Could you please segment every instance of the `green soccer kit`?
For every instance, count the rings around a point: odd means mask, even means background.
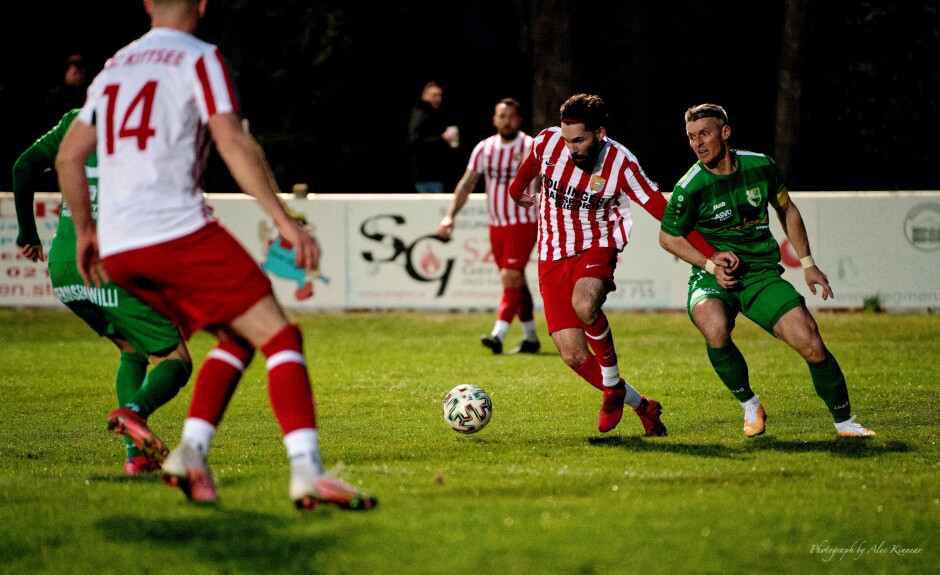
[[[178,346],[183,339],[172,321],[158,313],[116,284],[109,282],[99,287],[86,287],[78,271],[76,263],[76,239],[73,222],[67,204],[62,201],[57,229],[48,253],[50,280],[57,297],[101,336],[117,335],[129,341],[138,351],[148,354],[172,349]],[[63,138],[79,111],[75,109],[66,113],[55,127],[41,137],[19,157],[14,174],[14,191],[19,228],[17,245],[38,244],[40,241],[32,215],[34,192],[33,176],[45,168],[54,166],[55,158]],[[93,152],[86,163],[93,217],[97,216],[97,157]]]
[[[734,273],[739,286],[731,290],[722,289],[714,276],[695,266],[690,277],[687,310],[694,324],[693,307],[703,299],[714,298],[723,301],[734,316],[740,312],[772,335],[774,327],[781,317],[792,309],[804,305],[804,299],[790,282],[783,279],[779,245],[768,227],[770,212],[790,201],[781,175],[773,159],[763,154],[731,149],[739,168],[731,174],[718,175],[707,170],[699,161],[676,184],[661,222],[661,231],[674,236],[685,236],[694,228],[718,250],[733,252],[740,258],[739,269]],[[836,423],[849,420],[850,406],[844,376],[836,360],[827,349],[825,359],[819,364],[808,363],[815,390],[827,405]],[[707,348],[709,360],[721,380],[742,404],[755,395],[750,386],[747,364],[733,341],[723,348]]]
[[[766,155],[732,149],[739,167],[733,174],[715,175],[698,161],[676,185],[662,220],[661,229],[672,236],[683,236],[696,228],[717,250],[735,252],[742,262],[736,276],[740,287],[731,291],[720,288],[715,277],[694,266],[689,285],[688,310],[690,317],[695,304],[706,298],[720,298],[735,312],[739,311],[769,332],[784,313],[802,304],[802,298],[793,286],[781,277],[780,254],[778,243],[770,231],[769,218],[773,206],[783,205],[788,201],[788,194],[775,162]]]
[[[101,336],[121,338],[130,343],[137,353],[122,350],[115,383],[119,406],[128,407],[145,419],[157,409],[178,394],[189,378],[192,368],[188,359],[165,359],[147,372],[148,356],[174,350],[182,343],[183,339],[176,325],[113,282],[87,288],[79,272],[76,260],[76,236],[69,208],[63,200],[61,205],[58,223],[48,254],[50,281],[59,300]],[[14,164],[13,177],[13,191],[19,229],[16,245],[39,245],[40,241],[33,212],[35,177],[45,169],[54,167],[56,156],[63,139],[80,110],[74,109],[64,115],[58,124],[22,153]],[[97,217],[97,156],[93,153],[86,162],[86,167],[93,217]],[[125,438],[128,465],[141,456],[140,450],[129,438]]]

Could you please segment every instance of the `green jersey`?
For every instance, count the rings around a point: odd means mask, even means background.
[[[733,174],[717,175],[707,170],[701,162],[697,162],[676,184],[661,222],[661,231],[674,236],[684,236],[694,229],[699,231],[705,239],[719,250],[734,252],[751,269],[756,270],[776,267],[780,260],[779,246],[769,229],[770,206],[784,205],[788,200],[787,192],[776,164],[768,155],[731,149],[738,162],[738,168]]]
[[[33,216],[34,184],[35,178],[45,169],[54,168],[55,159],[62,141],[69,127],[79,112],[79,109],[73,109],[65,114],[56,126],[42,136],[20,155],[15,164],[13,174],[13,189],[19,229],[17,245],[36,244],[40,241]],[[76,247],[76,240],[73,222],[67,204],[63,201],[61,205],[58,224],[48,255],[49,262],[66,261],[75,261]],[[97,156],[93,152],[86,162],[86,171],[91,199],[93,218],[97,217]]]

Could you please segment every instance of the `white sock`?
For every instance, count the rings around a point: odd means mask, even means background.
[[[630,406],[634,410],[639,407],[642,400],[642,395],[634,388],[628,383],[624,381],[626,388],[626,395],[624,400],[625,404]]]
[[[759,397],[755,394],[752,398],[744,402],[741,402],[741,406],[746,409],[750,406],[756,409],[757,405],[759,405],[760,401]]]
[[[199,452],[204,458],[207,457],[216,429],[211,423],[199,418],[185,418],[182,436],[182,442],[188,444]]]
[[[603,385],[606,387],[613,387],[619,384],[621,378],[619,370],[619,365],[615,365],[609,367],[601,365],[600,367],[603,377]]]
[[[529,321],[521,322],[524,332],[524,339],[528,341],[533,342],[538,341],[536,323],[533,319]]]
[[[284,436],[283,441],[289,458],[292,471],[318,476],[325,473],[320,455],[318,430],[311,428],[302,428],[289,433]]]
[[[503,341],[508,331],[510,325],[508,322],[501,320],[497,320],[492,330],[490,335],[500,341]]]

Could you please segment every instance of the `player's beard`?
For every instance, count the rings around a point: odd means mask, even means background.
[[[600,147],[600,143],[595,134],[592,142],[587,150],[585,154],[572,154],[573,161],[577,167],[583,171],[592,172],[599,156]]]

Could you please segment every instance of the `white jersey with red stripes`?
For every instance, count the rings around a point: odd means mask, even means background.
[[[217,47],[183,32],[166,28],[155,28],[116,53],[89,86],[86,103],[77,119],[96,126],[99,173],[98,198],[98,235],[100,256],[165,242],[195,232],[213,219],[205,203],[201,182],[209,151],[208,120],[215,113],[238,113],[237,97],[230,72]]]
[[[630,210],[630,199],[644,205],[655,195],[655,204],[664,202],[660,192],[647,177],[635,157],[626,147],[611,139],[605,138],[593,172],[586,172],[577,167],[567,149],[559,126],[544,129],[535,139],[532,154],[541,166],[541,195],[538,205],[540,223],[538,249],[540,260],[552,261],[574,256],[594,247],[614,247],[621,251],[628,242],[633,222]]]
[[[500,134],[495,134],[479,142],[472,151],[466,169],[483,175],[490,226],[497,227],[520,224],[537,224],[536,206],[525,208],[517,205],[509,195],[509,187],[521,163],[530,152],[534,139],[530,136],[520,131],[514,140],[508,143],[504,143]],[[533,181],[531,187],[534,194],[538,192],[538,183]]]

